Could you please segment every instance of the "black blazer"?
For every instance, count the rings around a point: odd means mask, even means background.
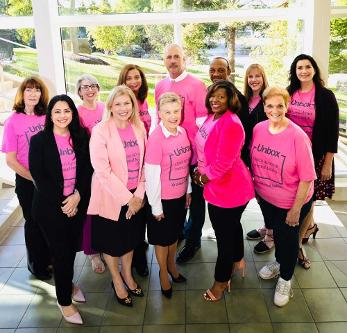
[[[339,108],[334,94],[330,89],[322,88],[316,86],[315,95],[315,120],[313,128],[312,141],[312,148],[315,161],[319,160],[328,152],[337,153],[339,130]]]
[[[62,202],[65,198],[63,194],[64,184],[61,161],[53,133],[54,132],[42,131],[32,137],[30,142],[29,157],[29,169],[33,178],[35,187],[34,200],[40,203],[41,209],[47,210],[50,206],[53,211],[62,205]],[[82,144],[87,148],[84,153],[76,151],[76,183],[75,188],[79,191],[81,199],[78,208],[78,215],[85,215],[89,203],[92,169],[90,161],[88,146],[89,138],[86,132],[82,140]]]

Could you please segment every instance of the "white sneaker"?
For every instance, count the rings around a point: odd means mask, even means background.
[[[265,280],[274,278],[278,276],[280,272],[280,264],[276,261],[262,267],[258,273],[258,274],[262,279],[266,279]]]
[[[283,279],[280,277],[278,280],[274,296],[274,304],[278,306],[278,307],[282,307],[286,305],[293,296],[293,291],[291,287],[291,280],[287,281]]]

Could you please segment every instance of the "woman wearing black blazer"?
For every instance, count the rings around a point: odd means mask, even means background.
[[[326,197],[331,198],[335,191],[333,155],[337,152],[339,129],[339,108],[334,93],[330,90],[324,87],[324,83],[321,78],[319,66],[311,55],[299,54],[293,61],[290,68],[289,77],[289,85],[287,89],[290,95],[291,99],[287,115],[291,120],[302,128],[309,137],[312,143],[312,150],[314,158],[317,177],[314,184],[314,200],[325,200]],[[310,212],[307,216],[300,229],[300,245],[307,242],[310,235],[316,236],[319,229],[313,218],[313,205]],[[311,265],[310,261],[306,256],[301,246],[298,255],[298,263],[307,270]]]
[[[85,302],[84,295],[78,287],[73,285],[73,269],[76,252],[80,249],[83,221],[85,217],[90,195],[90,186],[92,170],[89,155],[89,137],[86,130],[80,124],[77,110],[71,98],[66,95],[59,95],[52,98],[48,106],[44,130],[33,137],[30,142],[29,159],[29,168],[33,178],[35,186],[33,205],[33,217],[37,222],[47,240],[53,259],[54,274],[58,306],[67,322],[78,324],[83,324],[82,319],[76,307],[72,304],[72,300],[79,302]]]

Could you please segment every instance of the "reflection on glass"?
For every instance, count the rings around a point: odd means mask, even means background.
[[[32,7],[32,1],[30,0],[0,0],[0,16],[4,15],[5,16],[30,16],[33,14]]]
[[[226,9],[230,10],[235,9],[260,9],[283,8],[294,7],[302,6],[304,0],[270,0],[266,1],[258,0],[253,1],[243,0],[206,0],[202,1],[198,0],[180,0],[180,3],[182,10],[191,11],[195,11],[197,10],[202,11],[221,10]]]
[[[134,0],[58,0],[59,14],[62,15],[72,15],[95,14],[129,13],[161,12],[165,12],[172,11],[173,0],[140,0],[142,1]]]
[[[301,52],[303,44],[303,25],[301,21],[275,21],[266,23],[262,22],[243,22],[224,24],[217,23],[199,24],[190,24],[184,25],[184,46],[190,63],[199,64],[204,69],[200,76],[205,82],[209,82],[208,73],[208,64],[214,57],[219,56],[227,58],[229,61],[231,69],[231,78],[239,89],[243,90],[243,81],[246,68],[252,63],[260,63],[265,69],[271,83],[286,86],[287,82],[289,65],[294,57]]]
[[[347,36],[346,32],[347,22],[347,18],[331,19],[330,30],[330,36],[329,69],[328,87],[334,92],[338,102],[340,111],[340,133],[346,135],[347,133]]]
[[[12,30],[0,30],[0,112],[10,111],[17,88],[25,77],[38,74],[37,52],[35,48],[35,37],[33,29],[20,29]]]
[[[153,92],[155,84],[166,75],[166,70],[163,65],[162,56],[164,46],[169,43],[173,42],[173,25],[148,25],[144,26],[129,26],[115,27],[105,26],[70,28],[65,28],[61,29],[64,53],[65,75],[68,92],[75,95],[75,85],[78,77],[85,73],[91,74],[97,78],[100,84],[101,90],[100,97],[104,102],[109,92],[116,84],[120,70],[126,64],[131,63],[139,65],[144,71],[148,80],[149,90],[149,95],[148,102],[150,106],[154,106]]]

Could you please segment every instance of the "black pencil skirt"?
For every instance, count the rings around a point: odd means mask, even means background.
[[[143,232],[145,220],[144,215],[144,210],[142,209],[128,220],[126,219],[125,215],[128,209],[127,205],[122,206],[118,221],[111,220],[97,215],[92,215],[92,247],[95,251],[107,254],[114,257],[119,257],[135,249],[143,239]]]
[[[160,221],[157,221],[152,214],[150,208],[148,209],[147,228],[147,234],[149,243],[153,245],[167,246],[171,245],[177,241],[180,233],[182,233],[187,211],[185,207],[186,199],[186,195],[184,195],[177,199],[166,200],[162,200],[163,211],[165,218]]]

